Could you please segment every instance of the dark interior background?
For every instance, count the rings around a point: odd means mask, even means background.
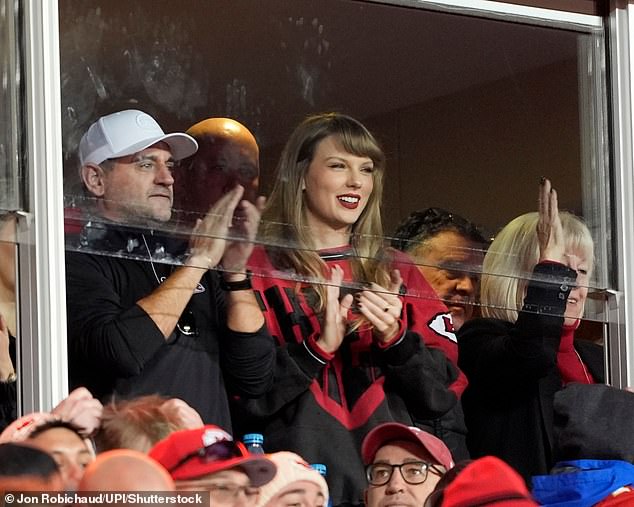
[[[384,215],[387,235],[410,211],[434,205],[450,209],[483,226],[491,235],[516,215],[535,209],[537,183],[541,175],[550,176],[559,190],[562,207],[582,213],[578,46],[581,33],[426,11],[422,9],[347,0],[181,0],[177,3],[145,0],[60,0],[61,62],[66,195],[70,200],[77,190],[75,149],[83,132],[98,116],[126,108],[139,108],[155,116],[165,130],[184,130],[203,118],[229,115],[247,125],[255,133],[262,151],[262,189],[265,194],[271,186],[277,156],[289,132],[306,114],[330,110],[345,112],[362,120],[381,139],[389,158]]]

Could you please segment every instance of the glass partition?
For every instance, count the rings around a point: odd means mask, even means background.
[[[205,118],[226,117],[239,121],[253,133],[259,146],[259,193],[269,196],[275,184],[275,170],[283,146],[296,125],[310,114],[336,110],[360,120],[379,139],[386,156],[382,210],[383,222],[382,245],[390,245],[398,224],[412,212],[433,207],[445,209],[478,225],[485,238],[491,238],[512,218],[536,209],[539,177],[548,176],[558,192],[560,208],[585,218],[596,242],[611,231],[607,194],[583,187],[590,171],[601,182],[606,164],[600,142],[604,134],[604,124],[596,121],[596,110],[604,111],[603,39],[601,29],[571,31],[429,11],[399,1],[399,5],[343,0],[310,1],[224,2],[185,0],[177,13],[166,5],[143,0],[136,3],[60,1],[61,62],[68,248],[83,249],[96,247],[78,233],[88,221],[94,226],[101,218],[88,210],[93,199],[79,183],[77,151],[80,138],[91,123],[101,116],[122,109],[140,109],[152,115],[166,132],[184,131]],[[220,180],[206,174],[204,181],[179,183],[192,170],[190,160],[175,170],[174,212],[170,221],[150,226],[186,241],[193,220],[219,196]],[[598,249],[592,277],[586,282],[591,289],[585,321],[604,322],[603,291],[613,286],[610,251]],[[311,246],[293,242],[285,232],[281,237],[260,236],[261,242],[293,251]],[[122,251],[117,246],[112,254],[147,259],[149,252],[141,248]],[[589,336],[600,342],[603,326],[587,324]],[[159,261],[182,262],[177,252],[157,255]],[[481,266],[477,263],[453,270],[479,273]],[[316,282],[288,269],[287,277]],[[271,215],[265,215],[261,230],[270,230]],[[482,259],[485,248],[476,245],[474,259]],[[229,171],[215,165],[209,172]],[[516,276],[531,278],[530,269]]]
[[[0,56],[0,71],[1,75],[0,96],[0,123],[3,127],[0,132],[0,210],[17,210],[22,203],[22,195],[20,191],[20,180],[22,176],[20,163],[21,159],[19,145],[20,139],[19,106],[20,69],[19,62],[19,46],[17,38],[17,16],[16,9],[17,3],[9,0],[3,0],[0,4],[0,40],[3,50]]]

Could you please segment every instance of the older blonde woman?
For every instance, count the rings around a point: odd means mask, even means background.
[[[468,446],[473,457],[496,455],[511,464],[528,480],[532,475],[547,473],[552,464],[553,399],[556,392],[569,382],[593,383],[603,381],[603,358],[601,346],[573,339],[583,313],[594,258],[592,237],[586,225],[573,214],[558,211],[557,194],[547,179],[540,181],[539,212],[521,215],[505,226],[492,243],[484,260],[481,290],[482,318],[466,323],[459,333],[459,364],[469,379],[469,386],[462,397],[468,430]]]

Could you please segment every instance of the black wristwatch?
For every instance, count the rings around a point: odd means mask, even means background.
[[[220,286],[222,290],[229,291],[235,291],[248,290],[252,288],[251,279],[251,272],[247,270],[246,274],[246,278],[244,280],[236,281],[227,281],[221,274],[220,279]]]

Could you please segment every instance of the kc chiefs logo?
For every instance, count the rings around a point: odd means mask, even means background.
[[[454,328],[452,318],[450,313],[441,313],[435,315],[428,323],[429,328],[433,330],[436,333],[456,343],[457,343],[457,338],[454,332]]]

